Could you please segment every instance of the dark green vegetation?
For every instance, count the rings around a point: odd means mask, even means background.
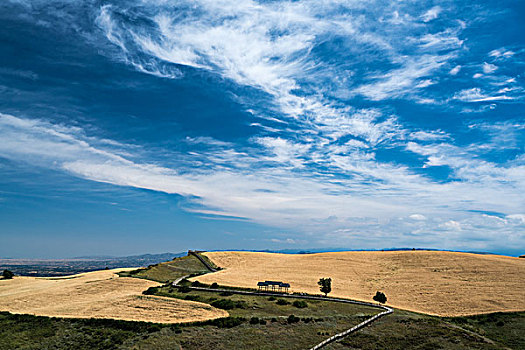
[[[479,315],[467,317],[459,317],[447,319],[447,320],[464,329],[484,336],[498,343],[503,344],[513,349],[525,349],[525,312],[519,313],[496,313],[484,315]]]
[[[273,317],[280,317],[285,318],[292,314],[299,317],[327,318],[331,318],[335,320],[348,320],[348,324],[359,323],[366,316],[374,315],[380,312],[378,309],[365,306],[332,302],[328,302],[319,300],[309,300],[307,301],[289,298],[280,298],[251,295],[246,295],[208,291],[200,291],[191,290],[184,292],[184,288],[176,288],[168,285],[156,289],[155,295],[157,295],[202,302],[210,304],[216,307],[226,309],[231,316],[244,317],[248,319],[252,317],[256,317],[270,319]]]
[[[374,297],[373,296],[373,300],[383,304],[386,303],[387,299],[387,298],[383,292],[377,291]]]
[[[318,280],[318,284],[320,287],[320,291],[325,294],[326,297],[331,291],[331,278],[320,278],[319,282]]]
[[[2,275],[3,278],[6,279],[12,279],[14,277],[14,273],[12,271],[5,269],[7,270],[3,270]]]
[[[349,324],[330,318],[313,320],[313,318],[301,318],[296,316],[267,318],[253,317],[249,319],[233,317],[204,322],[181,325],[165,325],[142,322],[134,322],[92,319],[65,319],[41,317],[26,315],[15,315],[0,311],[0,350],[25,349],[180,349],[272,349],[280,348],[295,349],[305,349],[321,341],[328,335],[332,335],[347,328]],[[359,321],[360,317],[356,317],[352,321]]]
[[[120,273],[119,275],[123,277],[134,277],[152,280],[159,282],[175,281],[177,279],[184,276],[192,274],[195,276],[208,272],[207,268],[195,257],[189,254],[188,256],[180,257],[174,259],[170,261],[152,265],[147,268]]]
[[[202,349],[206,348],[221,349],[305,349],[349,327],[341,320],[328,317],[320,318],[301,317],[291,314],[286,317],[265,317],[253,316],[249,318],[231,317],[212,321],[181,325],[165,325],[142,322],[90,319],[63,319],[11,314],[0,311],[0,350],[25,349],[179,349]],[[385,317],[340,342],[329,345],[327,349],[505,349],[524,349],[525,313],[506,313],[445,319],[396,310],[394,314]],[[356,315],[347,320],[356,323],[365,317]]]
[[[331,350],[340,349],[358,349],[369,350],[390,349],[394,350],[419,349],[525,349],[525,313],[501,313],[478,316],[442,318],[423,315],[400,310],[396,310],[394,313],[377,321],[371,326],[363,329],[338,343],[331,344],[326,348]]]

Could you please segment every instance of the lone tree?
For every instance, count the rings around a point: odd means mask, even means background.
[[[320,287],[320,291],[324,293],[325,293],[325,298],[331,291],[331,278],[320,278],[319,282],[318,280],[318,284]]]
[[[373,301],[374,300],[383,304],[386,303],[387,299],[386,295],[382,292],[377,291],[375,296],[373,297]]]
[[[4,279],[12,279],[14,275],[14,273],[9,270],[3,270],[3,271],[2,275]]]

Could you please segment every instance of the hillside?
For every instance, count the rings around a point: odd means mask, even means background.
[[[127,320],[169,323],[199,321],[227,316],[225,311],[216,309],[205,304],[176,299],[142,295],[142,292],[150,287],[160,285],[155,282],[143,279],[119,277],[116,273],[121,270],[104,270],[71,276],[51,278],[17,277],[11,280],[0,280],[0,311],[55,317],[92,318],[109,318]]]
[[[300,292],[319,293],[317,282],[320,277],[332,277],[332,295],[369,301],[378,289],[386,293],[389,305],[408,310],[442,316],[457,316],[483,313],[525,310],[524,302],[525,260],[503,256],[434,251],[391,251],[389,252],[344,252],[297,255],[245,252],[210,252],[205,254],[217,265],[225,269],[216,273],[197,277],[198,281],[205,283],[217,282],[223,285],[247,287],[255,287],[259,280],[279,280],[291,283],[293,291]]]
[[[192,274],[197,275],[209,272],[205,265],[196,257],[191,255],[181,257],[177,257],[172,260],[149,266],[145,268],[134,270],[121,272],[119,276],[142,278],[164,283],[168,281],[172,282],[178,278]]]

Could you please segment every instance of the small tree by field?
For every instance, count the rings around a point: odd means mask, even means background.
[[[9,270],[3,270],[3,271],[2,275],[4,279],[12,279],[14,275],[14,273]]]
[[[373,300],[377,301],[378,302],[383,304],[386,303],[387,299],[386,295],[384,293],[377,291],[375,297],[374,295]]]
[[[320,291],[323,293],[325,293],[325,298],[331,291],[331,278],[320,278],[319,282],[318,280],[318,284],[320,287]]]

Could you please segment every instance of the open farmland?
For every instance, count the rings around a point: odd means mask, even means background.
[[[159,284],[153,281],[135,278],[119,277],[116,273],[123,270],[105,270],[58,278],[15,277],[11,280],[0,280],[0,311],[5,311],[43,316],[82,318],[110,318],[124,320],[144,321],[164,323],[170,323],[200,321],[227,316],[227,312],[217,309],[205,304],[169,298],[141,295],[142,291]]]
[[[215,282],[224,285],[254,288],[259,280],[280,280],[291,283],[293,291],[298,292],[319,293],[317,282],[320,277],[331,277],[333,281],[331,295],[369,301],[378,289],[386,293],[389,305],[408,310],[442,316],[455,316],[506,311],[525,311],[525,260],[504,256],[432,251],[395,251],[391,252],[342,252],[298,255],[246,252],[213,252],[205,253],[214,263],[225,269],[216,273],[200,276],[194,279],[207,284]]]

